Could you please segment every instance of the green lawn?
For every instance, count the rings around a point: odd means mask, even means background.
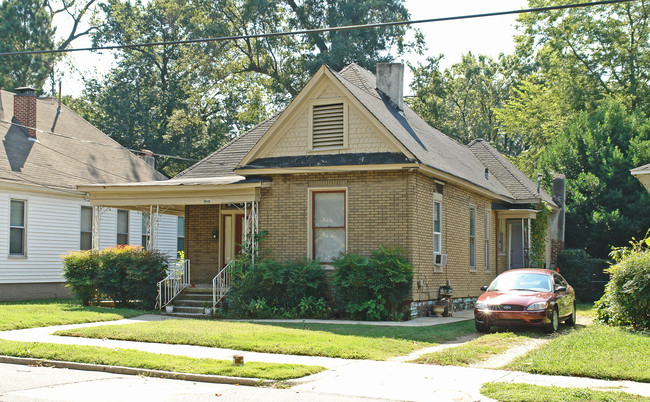
[[[22,342],[0,340],[0,355],[86,363],[179,372],[277,380],[283,380],[302,377],[324,371],[324,367],[292,364],[281,364],[254,362],[247,362],[242,366],[234,367],[230,361],[210,359],[200,359],[182,356],[158,354],[129,349],[116,349],[88,346]]]
[[[618,401],[622,402],[629,401],[650,401],[650,398],[630,394],[621,392],[607,391],[599,391],[581,388],[568,388],[523,384],[501,383],[497,382],[484,384],[480,391],[484,395],[495,400],[505,402],[576,402],[591,401],[596,402],[600,401],[607,402]]]
[[[549,343],[517,359],[506,368],[533,373],[611,379],[630,380],[650,383],[650,335],[646,333],[632,332],[618,328],[595,324],[563,333],[557,336]]]
[[[60,331],[58,335],[77,336],[163,343],[185,344],[259,352],[332,357],[356,359],[384,360],[396,356],[405,355],[415,350],[432,345],[443,340],[453,339],[457,336],[473,332],[473,323],[465,322],[417,328],[403,327],[381,327],[366,325],[333,325],[325,324],[271,325],[241,322],[208,321],[204,320],[166,320],[166,321],[106,326]]]
[[[146,311],[122,308],[87,307],[74,300],[41,300],[21,302],[0,302],[0,331],[58,325],[105,321],[117,320],[144,314]]]
[[[515,334],[510,332],[502,332],[485,335],[459,346],[446,349],[437,352],[426,354],[412,362],[426,364],[445,365],[466,366],[486,360],[491,357],[504,352],[528,340],[529,336]]]

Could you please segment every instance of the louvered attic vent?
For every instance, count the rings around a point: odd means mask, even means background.
[[[321,149],[340,147],[344,147],[344,107],[343,103],[335,103],[337,104],[313,105],[312,131],[312,149],[316,150]]]

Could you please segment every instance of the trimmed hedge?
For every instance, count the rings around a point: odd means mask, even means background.
[[[72,252],[63,257],[64,266],[63,273],[67,282],[66,286],[70,287],[77,298],[85,305],[97,300],[101,297],[105,297],[119,305],[133,305],[146,309],[154,309],[157,293],[156,284],[166,276],[169,262],[165,255],[157,251],[149,251],[133,246],[119,246],[115,248],[104,249],[98,252],[92,250]]]
[[[322,298],[324,283],[324,277],[322,267],[315,261],[305,259],[298,262],[280,262],[273,260],[262,260],[253,264],[245,257],[237,260],[234,264],[231,279],[231,286],[226,299],[229,310],[233,315],[251,318],[325,318],[327,314],[327,304]]]
[[[398,248],[391,248],[382,247],[372,252],[370,258],[348,253],[342,255],[334,260],[333,264],[336,269],[332,276],[332,288],[334,303],[338,313],[348,318],[366,320],[400,320],[405,317],[404,312],[400,311],[401,306],[408,296],[410,291],[413,277],[413,268],[411,264]]]

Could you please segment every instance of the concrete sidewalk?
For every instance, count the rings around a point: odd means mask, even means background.
[[[326,367],[327,371],[312,376],[290,381],[292,389],[336,395],[353,396],[399,400],[453,400],[466,401],[489,400],[478,393],[482,384],[489,382],[514,382],[550,386],[579,387],[602,390],[620,391],[650,397],[650,384],[625,381],[610,381],[571,377],[536,375],[509,371],[415,364],[396,361],[371,361],[261,353],[195,346],[54,336],[53,332],[64,329],[93,326],[123,324],[172,319],[178,319],[156,315],[145,315],[134,318],[109,322],[69,325],[0,332],[0,339],[33,342],[43,342],[63,344],[89,345],[113,348],[133,349],[156,353],[229,360],[236,354],[242,354],[246,361],[252,361],[314,365]],[[449,318],[422,318],[417,325],[434,325],[448,320],[464,318],[458,316]],[[382,325],[405,325],[401,323],[387,323]]]

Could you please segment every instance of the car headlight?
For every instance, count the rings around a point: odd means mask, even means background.
[[[484,302],[476,302],[475,307],[476,309],[483,310],[487,309],[487,304]]]
[[[526,310],[531,311],[537,311],[546,310],[547,306],[548,308],[548,303],[546,302],[539,302],[529,305],[526,309]]]

